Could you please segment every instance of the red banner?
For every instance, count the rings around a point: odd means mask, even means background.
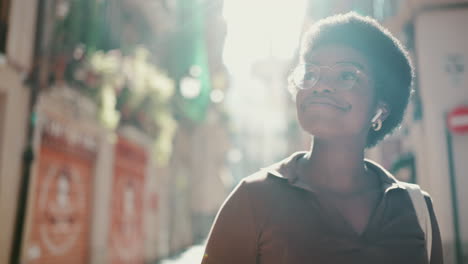
[[[71,264],[84,264],[89,263],[90,216],[91,208],[92,188],[95,154],[84,146],[69,141],[63,136],[53,135],[45,131],[42,135],[39,153],[35,185],[32,186],[34,195],[28,221],[30,231],[24,247],[26,263]]]
[[[144,184],[147,165],[147,154],[145,149],[119,136],[115,149],[114,171],[112,195],[111,230],[110,231],[110,259],[112,264],[139,264],[144,262],[143,204],[144,200]]]

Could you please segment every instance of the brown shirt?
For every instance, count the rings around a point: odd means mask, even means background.
[[[298,182],[291,169],[296,164],[295,160],[304,153],[296,153],[281,162],[243,179],[227,199],[220,210],[210,233],[202,264],[302,264],[369,263],[428,264],[425,245],[424,234],[418,223],[417,217],[406,189],[391,174],[375,163],[366,160],[367,167],[373,170],[381,177],[382,195],[378,205],[371,216],[363,233],[358,235],[343,217],[333,213],[320,205],[312,189]],[[425,195],[432,222],[433,236],[431,259],[431,264],[443,263],[439,229],[434,213],[430,197]]]

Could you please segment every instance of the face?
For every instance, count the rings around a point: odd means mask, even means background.
[[[296,97],[296,104],[298,120],[303,129],[317,138],[326,139],[348,138],[352,140],[365,140],[371,124],[371,120],[376,112],[377,104],[374,99],[374,83],[368,60],[358,51],[350,47],[336,44],[317,48],[302,59],[300,64],[303,70],[299,70],[299,76],[305,76],[302,82],[294,82],[299,88]]]

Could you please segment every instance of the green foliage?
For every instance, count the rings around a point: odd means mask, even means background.
[[[205,118],[207,110],[210,104],[211,80],[206,43],[205,24],[205,18],[203,14],[205,8],[201,1],[191,0],[176,0],[178,8],[177,13],[179,29],[172,40],[172,52],[173,64],[171,70],[172,75],[181,83],[184,78],[193,78],[200,82],[200,90],[197,96],[189,98],[182,93],[183,87],[178,87],[179,91],[174,101],[174,107],[177,115],[189,120],[196,122],[202,122]],[[198,69],[196,75],[192,72],[194,68]]]

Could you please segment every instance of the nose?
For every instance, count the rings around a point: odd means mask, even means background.
[[[325,78],[321,77],[317,82],[311,89],[313,94],[326,93],[331,93],[335,92],[335,89],[331,86],[329,81]]]
[[[312,88],[314,94],[319,93],[330,93],[335,92],[335,88],[333,87],[332,80],[333,79],[332,74],[330,74],[331,69],[329,67],[323,66],[321,67],[320,67],[318,79],[315,84]]]

